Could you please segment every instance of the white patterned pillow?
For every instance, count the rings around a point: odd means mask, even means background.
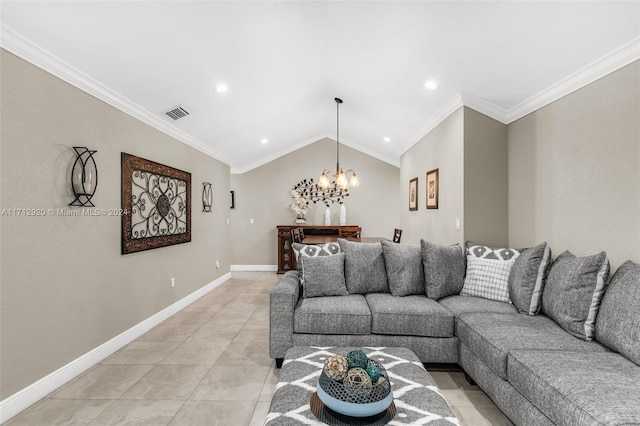
[[[496,249],[468,242],[467,267],[463,288],[460,294],[463,295],[477,297],[511,303],[508,287],[508,280],[511,269],[516,259],[521,254],[518,250],[506,248],[500,248]]]

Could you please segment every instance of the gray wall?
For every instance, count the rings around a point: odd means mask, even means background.
[[[604,250],[609,254],[612,267],[616,267],[629,258],[640,263],[640,62],[637,61],[509,125],[509,245],[514,246],[528,246],[547,240],[556,255],[567,248],[577,255],[588,255]]]
[[[12,55],[2,50],[1,185],[2,209],[23,208],[64,208],[72,199],[68,174],[73,155],[70,146],[85,145],[95,150],[100,177],[94,203],[101,208],[120,208],[120,155],[122,151],[191,172],[193,189],[192,242],[124,256],[120,255],[121,217],[1,217],[1,365],[0,398],[4,399],[121,333],[228,272],[230,263],[227,195],[229,190],[229,167],[181,143]],[[209,214],[201,213],[202,181],[212,181],[216,200],[225,199]],[[176,277],[177,287],[170,288],[170,277]],[[215,259],[220,259],[222,267],[215,269]]]
[[[470,108],[464,107],[464,232],[465,240],[477,242],[497,247],[505,247],[508,243],[508,222],[507,181],[508,177],[507,154],[507,126]]]
[[[276,226],[294,224],[295,214],[289,207],[292,201],[290,191],[293,185],[306,178],[312,178],[317,182],[323,168],[335,169],[336,153],[336,142],[329,139],[323,139],[248,172],[231,176],[231,188],[236,194],[236,208],[231,211],[232,249],[232,265],[273,265],[277,264]],[[400,225],[398,184],[400,173],[399,168],[342,145],[340,151],[340,162],[342,167],[356,170],[360,181],[360,187],[350,188],[346,203],[348,224],[362,226],[364,236],[392,237],[394,228]],[[308,211],[307,224],[324,225],[325,204],[317,204]],[[332,213],[331,224],[339,224],[339,205],[335,204],[330,207]],[[250,223],[252,217],[255,223]]]
[[[400,188],[401,200],[402,243],[418,243],[421,238],[440,244],[464,243],[464,108],[459,108],[406,152],[401,156]],[[426,172],[439,168],[439,209],[426,210]],[[409,181],[418,176],[418,211],[408,211],[409,189]],[[461,221],[461,231],[455,230],[455,221],[458,217]]]

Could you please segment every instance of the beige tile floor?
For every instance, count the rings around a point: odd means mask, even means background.
[[[269,291],[280,277],[273,273],[242,272],[233,274],[233,278],[53,393],[9,421],[7,425],[51,426],[60,425],[168,425],[175,426],[208,425],[262,425],[278,378],[278,371],[268,353]],[[468,384],[461,371],[433,371],[432,375],[463,424],[473,426],[511,424],[479,388]]]

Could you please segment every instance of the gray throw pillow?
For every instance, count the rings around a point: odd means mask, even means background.
[[[551,264],[551,251],[546,242],[537,246],[524,250],[516,259],[511,269],[508,280],[508,286],[509,296],[512,302],[521,314],[536,315],[540,310],[544,284]]]
[[[399,244],[384,240],[381,242],[383,251],[388,283],[392,296],[399,296],[420,295],[425,294],[425,289],[421,247],[419,244]]]
[[[387,277],[381,243],[367,243],[353,242],[343,239],[337,239],[341,249],[345,254],[345,276],[347,289],[350,294],[389,293],[389,289],[387,281]]]
[[[339,296],[348,295],[345,283],[344,270],[344,263],[345,257],[343,253],[330,256],[321,256],[315,257],[305,256],[301,256],[302,274],[304,276],[303,293],[303,297],[307,298],[327,296]]]
[[[596,323],[596,340],[623,355],[640,366],[640,329],[638,325],[640,321],[640,265],[628,261],[619,267],[613,276],[602,300]]]
[[[605,252],[585,257],[577,257],[565,250],[552,264],[543,293],[542,304],[542,312],[552,319],[570,334],[587,341],[591,341],[595,334],[595,322],[599,307],[608,282],[609,270],[609,263]]]
[[[329,256],[341,253],[342,252],[338,243],[333,242],[331,243],[312,245],[308,245],[297,243],[293,243],[291,246],[294,252],[296,260],[297,269],[300,274],[300,282],[304,285],[304,278],[302,274],[301,262],[300,260],[301,256],[313,257],[324,256]]]
[[[447,296],[459,294],[463,286],[465,274],[465,256],[459,244],[449,246],[445,246],[433,244],[421,239],[421,246],[422,258],[425,280],[426,297],[437,300]]]
[[[510,248],[494,248],[487,246],[470,242],[467,242],[467,265],[466,274],[463,287],[460,293],[462,295],[477,297],[509,303],[512,303],[509,297],[508,284],[508,278],[512,267],[521,251]]]

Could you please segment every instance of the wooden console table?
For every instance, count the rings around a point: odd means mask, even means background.
[[[306,236],[328,236],[349,239],[353,241],[360,241],[361,235],[361,228],[358,226],[321,226],[305,225],[301,226],[289,225],[282,225],[277,227],[278,261],[278,268],[277,273],[281,274],[289,270],[296,268],[296,263],[295,256],[291,247],[291,229],[296,228],[302,228]]]

